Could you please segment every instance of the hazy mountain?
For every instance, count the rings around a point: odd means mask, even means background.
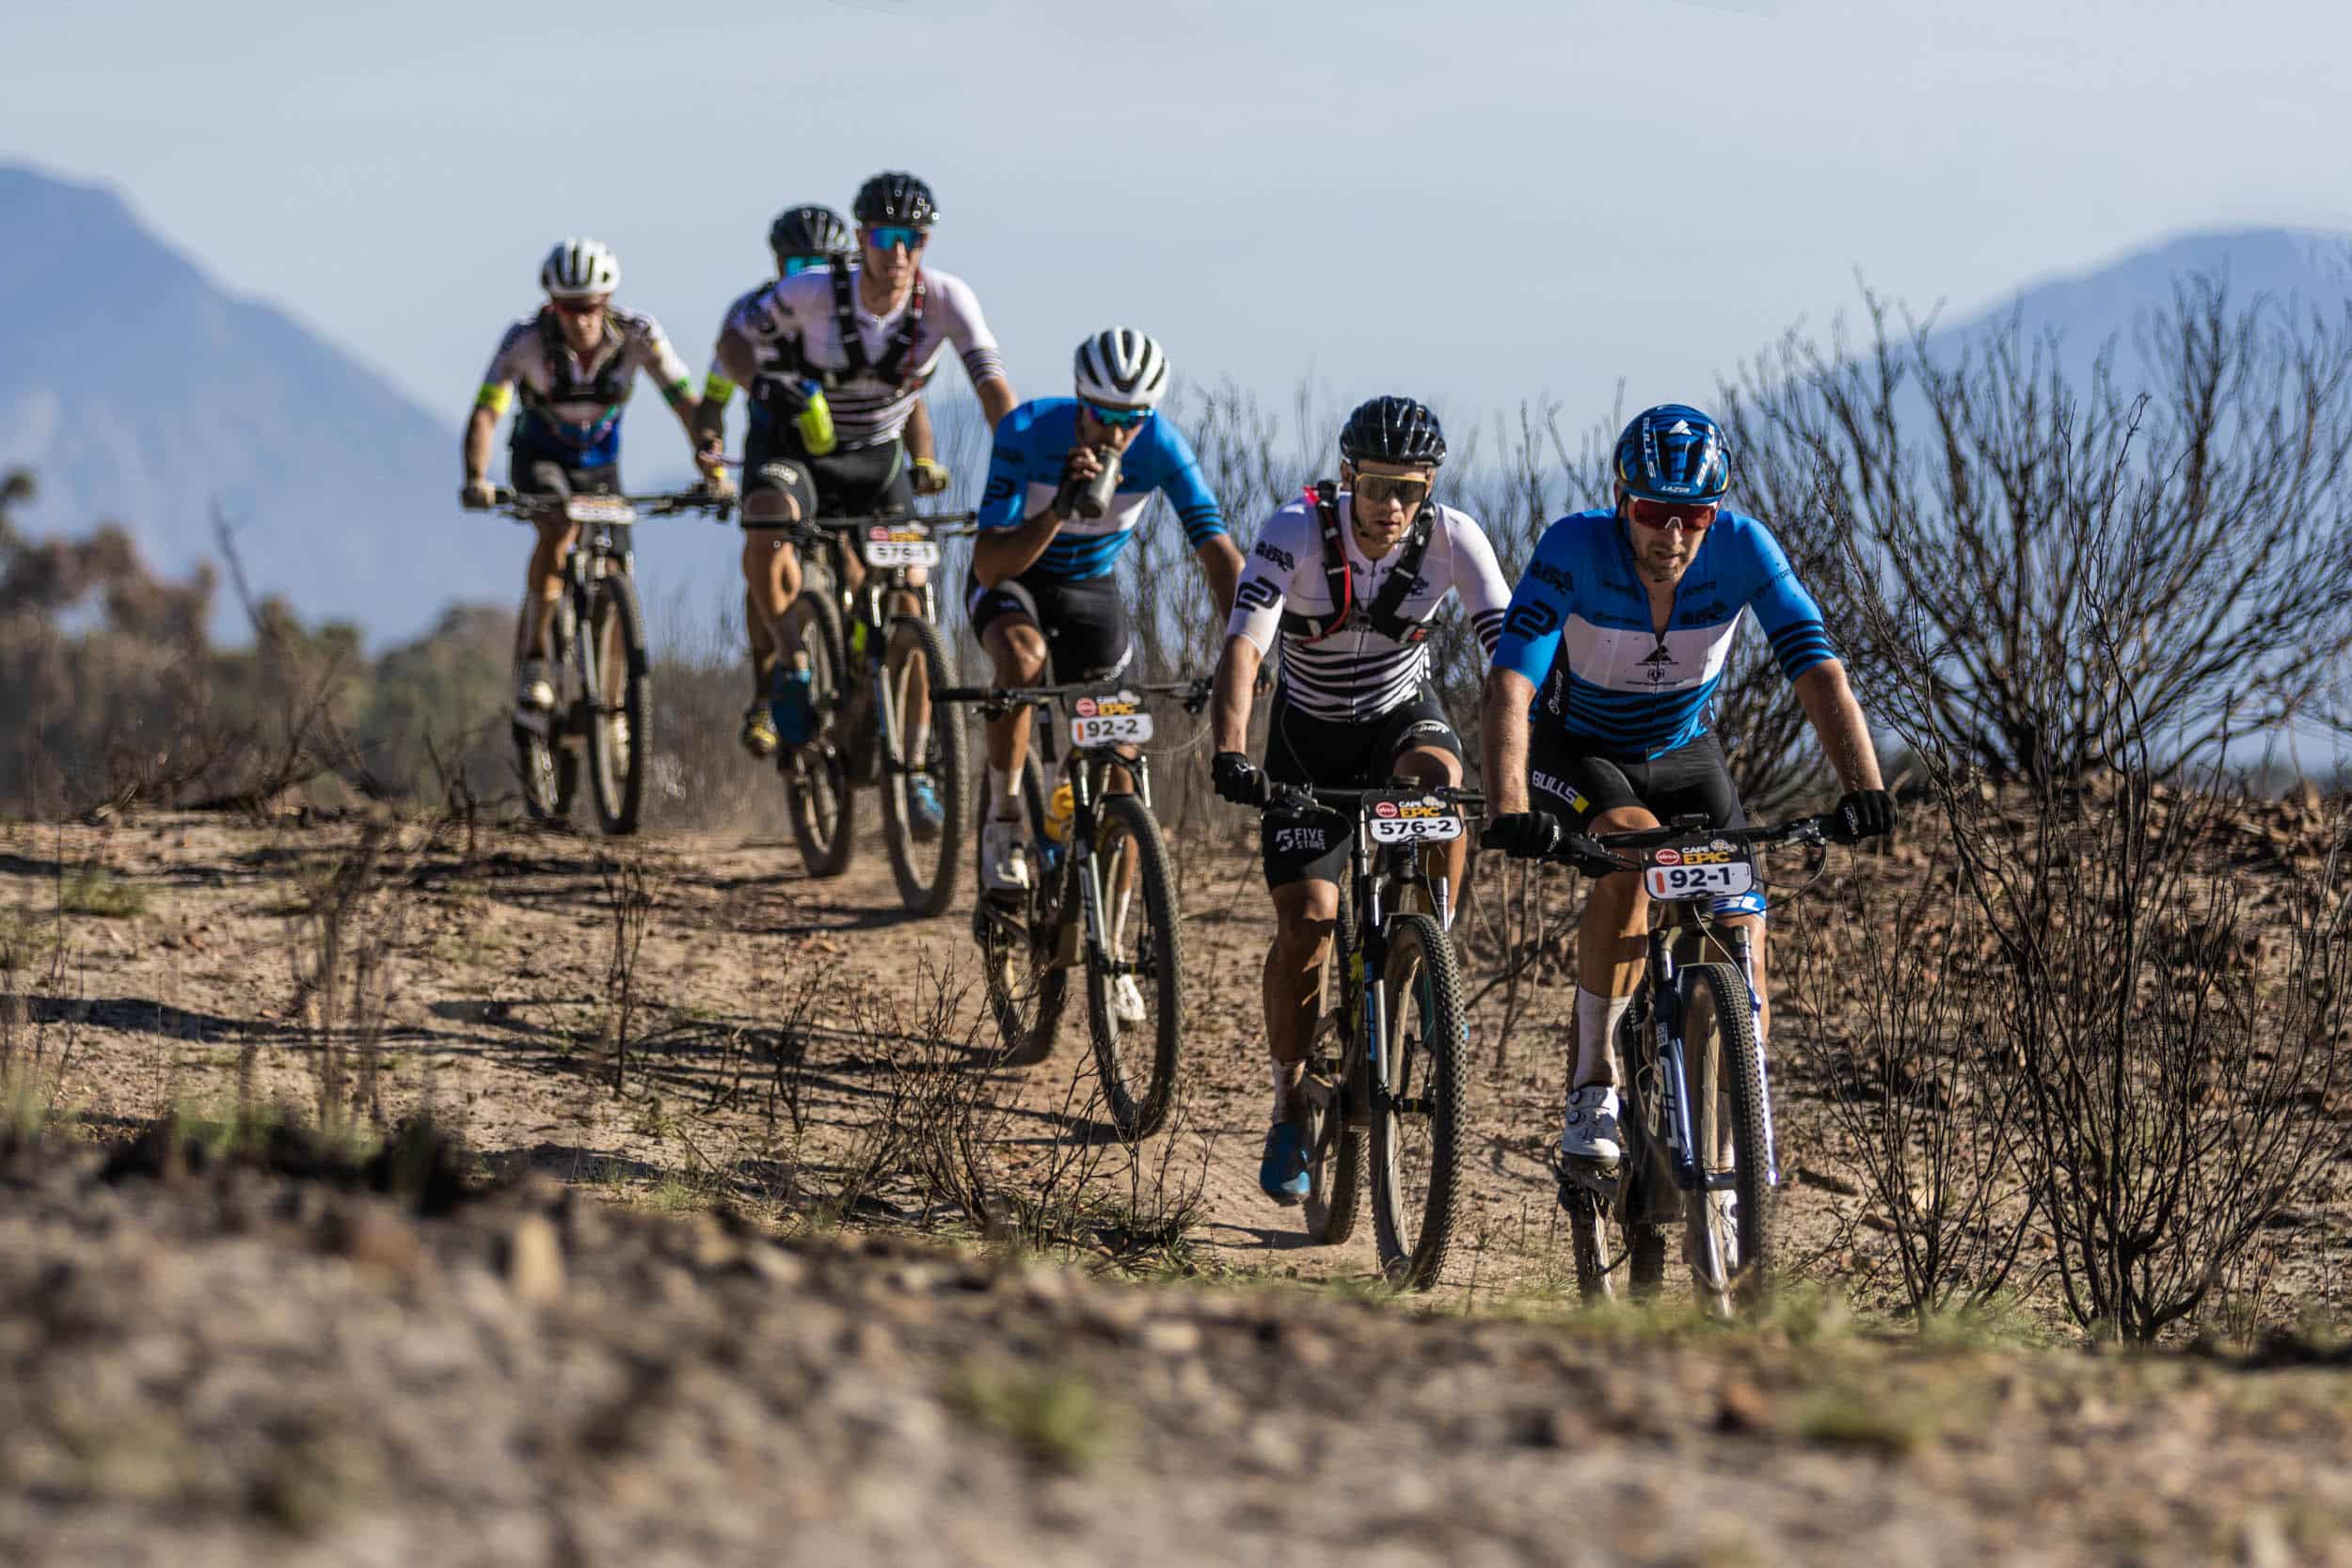
[[[0,170],[0,465],[35,468],[42,493],[24,519],[36,531],[79,532],[103,518],[122,521],[159,564],[175,569],[215,554],[210,510],[216,500],[238,526],[238,546],[257,592],[284,592],[307,615],[350,618],[378,640],[417,631],[452,597],[505,599],[517,543],[507,528],[456,512],[457,436],[347,353],[267,304],[237,297],[143,227],[115,194],[2,164]]]

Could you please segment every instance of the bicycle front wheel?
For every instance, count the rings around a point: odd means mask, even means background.
[[[1433,916],[1404,913],[1390,922],[1382,986],[1387,1019],[1381,1092],[1375,1095],[1372,1129],[1374,1218],[1383,1273],[1401,1288],[1418,1290],[1438,1282],[1451,1244],[1458,1193],[1463,1119],[1461,1100],[1466,1033],[1458,974],[1446,936]]]
[[[1316,1043],[1311,1051],[1302,1092],[1306,1101],[1305,1133],[1310,1162],[1310,1192],[1303,1212],[1311,1242],[1337,1246],[1352,1238],[1360,1208],[1369,1138],[1365,1128],[1350,1119],[1350,1077],[1358,1069],[1357,1026],[1360,976],[1353,917],[1347,897],[1343,895],[1323,976],[1323,1006]]]
[[[1062,927],[1077,919],[1073,868],[1065,857],[1048,867],[1033,859],[1030,888],[1019,893],[981,893],[974,916],[989,1005],[1001,1039],[1001,1066],[1031,1066],[1046,1060],[1053,1052],[1067,997],[1069,969],[1061,955]],[[1047,842],[1044,832],[1045,800],[1041,771],[1033,755],[1024,759],[1021,783],[1025,818],[1033,850]],[[994,806],[983,797],[982,820]]]
[[[528,819],[536,825],[552,826],[567,823],[577,788],[579,766],[578,753],[557,737],[518,723],[512,727],[523,802]]]
[[[907,910],[926,917],[943,912],[954,896],[957,863],[966,831],[966,742],[959,706],[935,703],[930,694],[954,678],[942,640],[935,626],[917,617],[902,616],[893,624],[883,663],[882,717],[889,732],[879,736],[885,837],[899,895]]]
[[[1723,1316],[1762,1299],[1769,1263],[1771,1188],[1765,1133],[1765,1087],[1749,988],[1739,969],[1724,962],[1687,966],[1681,973],[1684,1070],[1699,1189],[1686,1195],[1686,1248],[1701,1306]]]
[[[594,654],[594,689],[589,690],[587,757],[592,795],[601,829],[609,835],[628,835],[637,831],[642,812],[649,743],[650,675],[640,605],[630,578],[612,572],[596,583],[591,604],[586,645]]]
[[[1116,794],[1104,797],[1091,866],[1101,894],[1101,943],[1087,954],[1089,1011],[1092,1044],[1110,1120],[1123,1141],[1135,1142],[1160,1129],[1169,1109],[1177,1071],[1181,1031],[1182,948],[1174,881],[1156,820],[1137,795]]]
[[[782,747],[776,759],[784,780],[791,828],[810,879],[828,879],[845,872],[853,850],[854,795],[830,723],[840,704],[846,660],[840,617],[829,591],[820,585],[803,591],[787,609],[784,621],[787,646],[796,639],[809,664],[811,702],[816,715],[816,732],[803,745]]]

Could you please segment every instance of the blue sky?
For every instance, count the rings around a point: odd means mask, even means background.
[[[502,322],[532,305],[536,260],[555,236],[584,230],[616,245],[626,268],[624,301],[656,312],[699,369],[720,309],[764,270],[764,225],[782,204],[847,198],[867,172],[903,165],[932,181],[946,214],[931,260],[976,285],[1024,394],[1062,390],[1071,344],[1112,322],[1146,326],[1193,376],[1232,375],[1279,402],[1309,369],[1334,402],[1398,388],[1470,413],[1549,396],[1581,426],[1612,405],[1692,396],[1802,316],[1818,323],[1851,298],[1853,271],[1914,304],[1980,305],[2027,278],[2091,263],[2181,228],[2250,222],[2352,228],[2343,60],[2352,56],[2352,7],[2259,0],[2228,9],[2173,0],[1988,0],[1963,8],[1855,0],[1463,0],[1447,7],[1365,0],[1091,8],[994,0],[797,0],[716,15],[640,5],[323,7],[268,2],[194,8],[102,3],[20,9],[0,59],[0,153],[121,188],[144,217],[236,289],[281,302],[456,421]]]

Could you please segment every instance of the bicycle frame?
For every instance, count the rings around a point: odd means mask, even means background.
[[[937,626],[937,594],[930,569],[907,566],[877,566],[861,562],[863,579],[856,589],[850,588],[848,562],[855,530],[876,523],[923,523],[936,537],[963,532],[974,513],[934,515],[881,515],[866,517],[818,517],[791,531],[821,550],[845,625],[845,654],[852,660],[879,715],[878,745],[884,775],[912,771],[911,762],[901,753],[899,719],[896,698],[876,650],[887,641],[891,626],[907,611],[891,609],[891,599],[901,593],[918,596],[915,617]],[[910,580],[918,568],[928,573],[920,584]]]

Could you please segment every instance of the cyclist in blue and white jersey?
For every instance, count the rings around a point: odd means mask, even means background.
[[[1340,434],[1341,477],[1274,513],[1256,537],[1228,626],[1212,710],[1214,785],[1226,800],[1263,808],[1273,783],[1365,788],[1402,775],[1434,787],[1460,784],[1463,748],[1430,681],[1427,640],[1449,597],[1457,598],[1484,652],[1493,653],[1509,593],[1488,540],[1474,518],[1431,499],[1446,443],[1435,412],[1408,397],[1374,398],[1354,410]],[[1304,1202],[1310,1184],[1299,1089],[1315,1021],[1325,952],[1335,927],[1353,832],[1345,817],[1319,810],[1303,816],[1261,818],[1262,860],[1278,923],[1262,978],[1274,1088],[1272,1117],[1259,1175],[1262,1191],[1284,1206]],[[1263,659],[1279,640],[1280,658],[1263,770],[1245,752],[1251,701]],[[1464,843],[1444,849],[1447,886],[1461,889]]]
[[[745,446],[742,565],[752,611],[747,629],[755,687],[739,738],[757,757],[807,741],[816,729],[809,674],[781,619],[802,584],[797,552],[773,531],[779,525],[816,515],[852,515],[907,510],[914,495],[945,488],[946,474],[926,453],[911,454],[904,437],[925,387],[953,346],[991,422],[1009,413],[1016,399],[974,292],[960,277],[921,264],[938,211],[930,186],[911,174],[889,170],[866,182],[852,204],[858,230],[858,258],[785,277],[737,305],[722,326],[713,358],[725,382],[751,388],[751,420]],[[935,831],[938,816],[928,778],[910,781],[917,836]],[[918,691],[910,702],[910,723],[928,722],[928,694]],[[845,551],[852,590],[863,578],[863,562]]]
[[[1596,833],[1645,830],[1678,816],[1701,815],[1713,826],[1742,827],[1746,819],[1708,716],[1743,610],[1764,630],[1842,785],[1840,838],[1891,832],[1896,817],[1863,715],[1823,626],[1820,611],[1764,522],[1721,506],[1731,481],[1728,443],[1714,420],[1691,405],[1665,404],[1646,410],[1627,426],[1614,449],[1615,507],[1568,515],[1547,529],[1514,595],[1485,690],[1486,777],[1492,810],[1482,842],[1502,850],[1537,854],[1555,846],[1564,829]],[[1594,884],[1579,929],[1578,1049],[1564,1118],[1563,1155],[1608,1164],[1621,1154],[1613,1041],[1643,976],[1649,902],[1636,872],[1604,876]],[[1716,912],[1748,930],[1758,998],[1765,996],[1764,895],[1759,891],[1717,900]]]
[[[463,436],[461,503],[472,510],[487,509],[497,498],[487,473],[495,428],[518,391],[520,405],[510,437],[510,486],[522,496],[553,500],[594,492],[618,493],[622,416],[638,374],[651,376],[693,441],[697,408],[687,367],[652,317],[611,305],[620,274],[613,252],[595,239],[570,238],[552,247],[539,272],[548,304],[507,328],[485,376]],[[556,700],[547,663],[548,635],[563,588],[562,567],[577,538],[577,528],[557,509],[539,514],[516,637],[516,718],[526,723],[541,722]],[[711,475],[714,463],[698,451],[697,462]]]
[[[989,475],[980,507],[967,599],[969,622],[993,662],[995,685],[1012,687],[1058,682],[1107,679],[1123,671],[1132,654],[1131,631],[1114,571],[1155,493],[1167,497],[1224,615],[1230,611],[1242,562],[1188,441],[1157,409],[1168,383],[1168,359],[1154,340],[1132,328],[1113,328],[1087,340],[1074,354],[1075,398],[1040,399],[1014,409],[996,424]],[[1000,892],[1028,886],[1014,780],[1028,743],[1029,709],[1020,708],[987,726],[989,810],[982,821],[983,888]],[[1115,491],[1099,517],[1079,517],[1074,501],[1107,461],[1120,464]]]

